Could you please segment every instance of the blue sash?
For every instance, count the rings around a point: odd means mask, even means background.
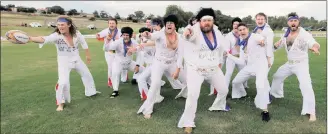
[[[214,29],[213,29],[212,33],[214,40],[214,47],[211,42],[203,32],[202,31],[203,38],[204,38],[206,43],[209,48],[209,49],[213,51],[215,48],[216,50],[217,45],[217,41]]]

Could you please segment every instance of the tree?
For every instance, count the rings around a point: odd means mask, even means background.
[[[137,19],[140,20],[146,15],[142,12],[144,11],[136,11],[134,12]]]
[[[27,12],[30,13],[35,13],[37,10],[33,7],[29,8],[27,8]]]
[[[116,12],[115,19],[120,20],[121,18],[119,14],[117,13]]]
[[[326,27],[327,27],[327,20],[324,20],[320,21],[318,25],[319,27],[317,28]]]
[[[68,11],[67,15],[71,16],[72,15],[78,15],[78,13],[76,9],[72,9]]]
[[[127,18],[127,20],[132,20],[136,18],[137,17],[133,14],[129,14]]]
[[[6,5],[7,10],[9,8],[14,8],[16,6],[13,4],[10,4]]]
[[[95,10],[93,13],[94,17],[99,18],[100,17],[98,12]]]
[[[30,13],[35,13],[37,10],[33,7],[28,7],[18,6],[17,8],[17,12],[21,12]]]
[[[156,17],[152,14],[150,14],[146,17],[144,18],[149,18],[152,19]]]
[[[182,8],[176,5],[170,5],[168,6],[167,6],[165,15],[163,16],[169,16],[167,15],[173,14],[177,16],[179,20],[178,19],[177,29],[181,27],[185,27],[188,23],[188,21],[193,15],[193,13],[191,12],[184,12]]]
[[[231,25],[232,17],[222,14],[220,15],[216,15],[216,20],[215,22],[218,27],[218,29],[224,33],[229,32],[228,29],[232,29],[232,23]]]
[[[5,6],[1,5],[0,11],[6,11],[7,9]]]
[[[51,8],[51,12],[54,13],[62,15],[66,12],[65,11],[61,6],[52,6]]]
[[[51,7],[46,7],[46,14],[51,14]]]
[[[108,18],[110,16],[107,14],[108,13],[102,10],[100,13],[100,17],[103,18]]]
[[[46,11],[42,10],[41,13],[42,14],[46,14]]]
[[[255,22],[252,18],[252,17],[253,16],[249,15],[246,17],[242,18],[242,21],[247,24],[254,24]]]

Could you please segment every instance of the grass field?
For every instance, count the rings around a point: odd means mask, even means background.
[[[177,123],[184,110],[185,99],[173,100],[179,90],[174,90],[167,84],[162,88],[161,93],[165,98],[163,102],[155,105],[152,119],[146,121],[142,115],[137,115],[136,112],[142,104],[137,87],[127,83],[120,83],[120,97],[113,99],[108,98],[113,89],[107,88],[107,66],[102,49],[102,43],[94,39],[87,39],[91,53],[92,63],[88,66],[94,78],[97,89],[103,93],[98,96],[90,98],[84,96],[84,88],[79,75],[74,70],[70,73],[72,102],[65,108],[63,112],[56,112],[55,97],[55,85],[57,81],[57,70],[56,49],[54,45],[47,45],[40,49],[37,44],[31,43],[24,45],[17,45],[4,41],[1,42],[1,132],[4,133],[183,133],[182,129],[177,128]],[[254,79],[249,81],[248,95],[251,97],[244,100],[231,100],[229,97],[227,101],[232,109],[230,112],[210,112],[207,110],[211,105],[216,97],[207,95],[209,92],[209,84],[203,84],[198,105],[198,110],[196,116],[196,126],[195,133],[326,133],[327,117],[327,92],[326,73],[327,67],[326,38],[315,38],[321,45],[321,55],[319,56],[310,53],[310,70],[314,92],[316,97],[316,105],[317,121],[312,123],[308,123],[308,117],[300,115],[302,103],[302,96],[298,86],[299,84],[295,76],[289,77],[285,82],[285,98],[281,99],[275,99],[269,107],[272,118],[271,122],[265,123],[261,122],[260,110],[256,109],[254,105],[254,98],[256,94],[255,83]],[[269,79],[271,83],[273,73],[287,60],[285,51],[282,49],[275,53],[275,62],[269,74]],[[46,28],[35,30],[31,28],[27,28],[23,30],[34,35],[43,35],[49,32]],[[1,27],[1,35],[12,28],[19,28],[13,27]],[[81,56],[85,62],[85,56],[83,51],[81,51]],[[129,78],[131,79],[133,73],[129,72]]]
[[[95,80],[97,88],[102,94],[94,98],[88,98],[84,96],[84,89],[80,77],[76,72],[72,71],[71,76],[71,85],[72,103],[68,105],[64,112],[56,112],[54,87],[57,80],[57,74],[56,51],[54,45],[49,45],[39,49],[37,44],[17,45],[2,41],[1,50],[1,128],[3,133],[116,133],[178,133],[182,131],[176,127],[179,118],[183,112],[185,100],[183,99],[174,100],[174,96],[178,93],[178,90],[172,90],[167,84],[161,91],[165,99],[161,104],[156,104],[152,120],[145,120],[141,115],[137,115],[136,112],[142,103],[139,97],[137,86],[133,86],[129,83],[121,84],[120,88],[121,96],[115,99],[110,99],[109,96],[112,90],[106,87],[107,68],[102,50],[102,43],[90,38],[87,42],[91,51],[93,61],[89,67]],[[253,100],[256,93],[255,90],[254,80],[249,81],[250,88],[247,93],[252,97],[245,100],[232,100],[228,99],[228,103],[232,106],[232,111],[227,113],[219,113],[206,111],[214,100],[214,96],[208,97],[207,95],[209,91],[207,83],[203,85],[199,101],[199,105],[196,120],[196,133],[287,133],[324,133],[326,129],[326,45],[325,38],[317,38],[322,47],[320,56],[310,55],[310,71],[316,98],[317,122],[309,123],[306,117],[300,115],[302,99],[297,80],[295,76],[288,78],[285,83],[285,98],[274,101],[269,108],[272,115],[272,120],[268,123],[263,123],[260,119],[259,110],[254,107]],[[275,53],[276,59],[269,76],[270,82],[274,73],[286,60],[286,55],[283,49]],[[82,51],[81,55],[84,59],[84,54]],[[130,72],[130,79],[132,75]]]

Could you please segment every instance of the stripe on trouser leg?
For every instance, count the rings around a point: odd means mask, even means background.
[[[55,91],[59,90],[58,89],[59,84],[57,83],[55,87]],[[57,99],[56,97],[56,105],[59,105]]]
[[[110,78],[108,78],[108,83],[107,83],[109,87],[112,87],[112,82]]]
[[[145,92],[144,93],[144,89],[142,89],[142,99],[145,100],[147,99],[147,96]]]

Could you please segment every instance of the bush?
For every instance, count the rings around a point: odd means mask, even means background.
[[[133,19],[132,22],[134,23],[138,23],[138,20],[137,19]]]
[[[88,19],[91,21],[95,21],[96,20],[95,17],[92,17]]]

